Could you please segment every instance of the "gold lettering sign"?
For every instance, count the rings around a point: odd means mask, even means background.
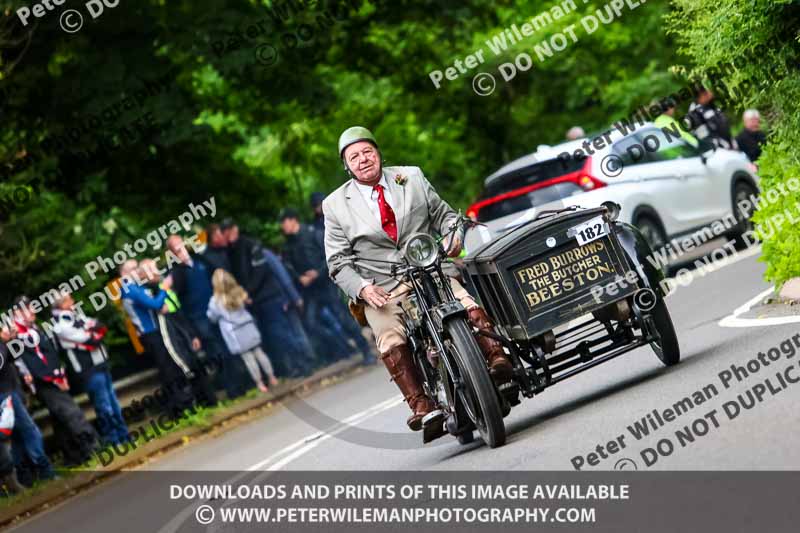
[[[514,271],[514,276],[528,306],[531,310],[537,306],[585,287],[602,280],[606,277],[613,277],[615,270],[609,254],[606,242],[598,240],[519,268]]]

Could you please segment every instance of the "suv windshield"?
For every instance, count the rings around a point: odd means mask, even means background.
[[[484,222],[529,209],[546,203],[563,199],[584,191],[576,182],[561,182],[528,191],[515,196],[514,192],[579,170],[583,167],[585,160],[577,161],[571,157],[569,160],[552,159],[510,172],[494,179],[487,185],[478,202],[498,197],[498,201],[485,204],[479,210],[477,216],[478,221]]]

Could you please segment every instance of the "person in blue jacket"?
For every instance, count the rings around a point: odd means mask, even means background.
[[[120,271],[123,280],[122,295],[123,306],[137,330],[143,346],[156,362],[167,403],[168,412],[174,417],[179,417],[186,410],[192,408],[195,401],[204,406],[216,405],[217,399],[208,382],[205,370],[195,354],[201,347],[200,341],[192,327],[182,316],[180,312],[168,313],[167,298],[172,282],[168,277],[159,288],[158,284],[160,276],[153,260],[144,260],[139,264],[134,260],[128,260],[121,266]]]

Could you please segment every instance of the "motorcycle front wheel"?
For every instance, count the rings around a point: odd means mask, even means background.
[[[448,322],[445,326],[446,332],[452,344],[451,348],[460,373],[463,385],[457,392],[458,398],[483,439],[492,448],[502,446],[506,440],[506,433],[499,398],[488,371],[485,360],[470,327],[464,319],[455,319]]]

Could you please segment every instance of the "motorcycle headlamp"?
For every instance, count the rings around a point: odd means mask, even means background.
[[[614,202],[610,201],[606,201],[601,204],[601,206],[605,207],[607,211],[608,220],[613,221],[617,220],[620,214],[621,210],[621,206]]]
[[[432,236],[422,233],[417,233],[410,237],[404,249],[404,256],[411,265],[423,268],[432,265],[437,259],[439,248],[438,244]]]

